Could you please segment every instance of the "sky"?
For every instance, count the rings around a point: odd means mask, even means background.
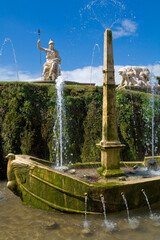
[[[126,65],[143,66],[148,66],[155,75],[160,76],[160,36],[159,17],[160,1],[156,0],[152,1],[148,0],[78,0],[39,1],[33,0],[23,1],[17,0],[1,1],[0,14],[0,81],[10,81],[17,80],[17,69],[20,81],[26,81],[40,79],[41,70],[40,63],[40,52],[37,47],[38,33],[38,29],[40,29],[41,46],[47,48],[50,37],[55,43],[55,49],[57,49],[62,59],[61,68],[65,80],[70,80],[84,82],[102,82],[103,48],[103,44],[104,32],[106,28],[111,28],[113,35],[114,61],[116,77],[116,81],[120,82],[120,77],[117,72],[119,68]],[[45,61],[45,53],[41,51],[41,59],[42,65]]]

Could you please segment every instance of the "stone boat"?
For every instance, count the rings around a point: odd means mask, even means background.
[[[148,197],[151,204],[160,201],[160,196],[159,192],[160,186],[160,177],[156,177],[147,179],[136,179],[133,181],[118,182],[120,181],[107,181],[104,183],[90,183],[68,173],[61,172],[52,168],[52,164],[48,161],[25,155],[20,155],[8,154],[8,167],[7,171],[8,179],[7,187],[17,195],[19,196],[24,204],[28,204],[40,209],[50,210],[54,210],[71,213],[85,213],[85,195],[87,195],[87,213],[94,214],[103,213],[103,210],[100,196],[103,195],[105,200],[106,208],[107,212],[114,212],[124,210],[125,206],[121,194],[123,192],[128,200],[128,204],[130,209],[146,206],[145,200],[141,190],[144,189]]]
[[[63,173],[52,168],[52,163],[31,156],[8,154],[9,159],[7,172],[8,176],[8,188],[21,198],[22,202],[40,208],[48,210],[56,210],[65,212],[80,213],[85,213],[85,201],[87,195],[87,212],[92,214],[103,213],[103,209],[101,201],[102,195],[104,198],[107,212],[114,212],[126,209],[122,196],[125,196],[128,202],[129,209],[137,208],[146,205],[146,203],[142,190],[147,194],[150,204],[158,202],[160,199],[160,176],[154,177],[148,176],[148,178],[135,178],[127,179],[123,182],[119,181],[119,175],[126,175],[121,168],[120,159],[120,150],[126,146],[119,141],[118,132],[116,106],[116,100],[114,72],[113,50],[112,39],[112,33],[110,29],[106,29],[104,36],[104,57],[103,80],[103,105],[102,128],[102,139],[97,146],[101,151],[101,167],[100,172],[103,177],[106,177],[100,182],[90,182],[75,175],[75,176],[68,173]]]

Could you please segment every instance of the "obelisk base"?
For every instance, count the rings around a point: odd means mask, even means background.
[[[98,172],[104,177],[113,177],[124,176],[124,174],[120,169],[120,150],[126,145],[124,145],[119,142],[120,143],[114,144],[115,143],[102,145],[101,143],[96,145],[101,149],[101,168]]]

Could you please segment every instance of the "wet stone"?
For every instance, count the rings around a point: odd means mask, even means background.
[[[83,178],[89,179],[91,177],[88,175],[83,175]]]
[[[133,166],[134,171],[135,170],[138,169],[138,165],[137,164]]]
[[[126,181],[126,177],[124,176],[120,177],[119,176],[119,181]]]
[[[75,174],[76,172],[76,170],[74,169],[70,169],[68,172],[71,174]]]
[[[150,165],[158,164],[158,160],[154,159],[150,159],[146,162]]]
[[[91,234],[92,234],[90,229],[89,228],[85,228],[82,230],[82,234],[86,236],[91,236]]]
[[[150,159],[147,161],[148,167],[148,169],[152,170],[156,170],[154,171],[158,170],[158,162],[159,164],[158,160],[154,159]]]
[[[59,225],[55,222],[51,222],[53,223],[45,228],[47,230],[55,230],[59,229]]]

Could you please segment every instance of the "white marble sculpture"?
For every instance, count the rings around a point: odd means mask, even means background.
[[[122,77],[121,85],[120,83],[118,87],[118,88],[122,88],[126,86],[149,86],[149,75],[150,73],[147,67],[137,66],[124,66],[126,67],[122,67],[119,71],[119,73]]]
[[[51,38],[49,42],[49,49],[40,47],[40,43],[41,41],[39,38],[38,42],[38,46],[39,50],[43,51],[47,53],[46,57],[46,61],[43,66],[43,79],[46,80],[51,80],[55,81],[56,78],[61,74],[59,66],[60,62],[61,64],[61,59],[59,55],[59,52],[55,49],[54,48],[54,43]]]

